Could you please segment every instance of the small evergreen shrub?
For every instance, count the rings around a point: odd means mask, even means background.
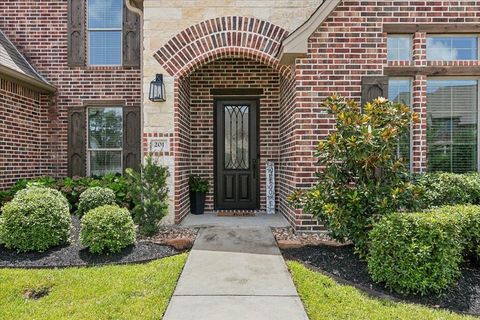
[[[110,173],[100,177],[68,177],[56,179],[48,176],[31,179],[20,179],[9,189],[0,192],[0,207],[5,203],[11,200],[18,191],[24,189],[29,186],[40,186],[52,188],[61,191],[68,201],[72,211],[76,211],[78,206],[79,196],[87,189],[91,187],[104,187],[114,190],[116,197],[116,202],[120,205],[129,208],[133,207],[129,186],[125,177],[117,174]]]
[[[3,207],[0,217],[0,238],[2,243],[8,248],[18,250],[19,252],[36,251],[44,251],[51,247],[65,243],[68,239],[71,222],[68,203],[64,196],[58,191],[50,188],[30,187],[17,192],[14,198]]]
[[[82,217],[81,221],[80,240],[82,244],[88,247],[90,252],[99,254],[108,253],[115,253],[135,242],[135,227],[129,211],[125,208],[121,208],[116,205],[105,205],[93,209],[89,211]]]
[[[168,213],[168,194],[167,179],[169,175],[168,167],[157,165],[151,156],[147,156],[145,160],[145,164],[141,166],[141,172],[134,171],[130,168],[126,169],[127,180],[130,186],[134,207],[132,211],[135,223],[138,225],[138,230],[140,234],[148,236],[155,234],[158,230],[158,222]]]
[[[418,199],[412,200],[412,206],[416,209],[422,209],[436,207],[445,205],[468,204],[480,204],[480,174],[476,173],[460,174],[439,172],[441,173],[427,173],[414,176],[414,184],[422,190],[422,194]]]
[[[459,205],[455,206],[447,206],[439,208],[434,211],[453,216],[456,220],[455,223],[461,226],[461,235],[465,254],[470,255],[476,255],[477,259],[480,259],[480,206],[472,205]]]
[[[77,215],[81,216],[92,209],[105,205],[109,205],[117,203],[116,202],[115,194],[112,189],[100,187],[91,187],[84,191],[80,196],[78,206]]]
[[[191,192],[195,192],[208,193],[209,189],[209,184],[208,180],[205,179],[198,175],[190,175],[189,178],[189,188]]]
[[[323,140],[319,142],[315,154],[323,170],[319,172],[317,184],[313,188],[297,192],[289,197],[290,203],[317,217],[327,226],[330,236],[339,241],[352,240],[358,254],[365,255],[368,251],[368,233],[374,224],[387,214],[398,211],[405,206],[405,200],[415,199],[415,188],[410,186],[408,172],[404,159],[395,156],[399,140],[408,130],[412,122],[418,121],[418,117],[406,105],[394,103],[384,98],[378,98],[366,104],[361,108],[355,101],[336,96],[325,99],[322,107],[335,118],[336,131],[331,133]]]
[[[423,295],[432,292],[438,292],[453,284],[461,272],[459,266],[462,260],[463,241],[461,233],[462,227],[455,215],[435,211],[419,213],[395,213],[385,217],[375,225],[369,235],[371,240],[370,249],[367,259],[369,271],[373,279],[378,282],[384,282],[386,286],[400,293]]]

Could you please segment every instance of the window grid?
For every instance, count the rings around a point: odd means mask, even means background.
[[[413,82],[411,78],[389,78],[389,98],[392,102],[405,104],[412,110],[411,102],[413,101],[413,92],[412,88]],[[408,132],[405,137],[400,137],[396,152],[397,157],[403,156],[407,163],[410,172],[413,172],[413,147],[412,149],[413,141],[413,135],[410,133],[413,132],[413,126],[411,125]],[[402,149],[402,145],[407,147],[408,151],[406,152]]]
[[[91,2],[95,0],[86,0],[87,24],[87,43],[88,53],[87,55],[88,65],[93,66],[121,66],[123,63],[123,27],[121,22],[118,27],[90,27],[90,7],[92,6]],[[108,47],[95,47],[105,49],[103,53],[104,53],[104,63],[92,63],[92,34],[99,34],[103,33],[106,37],[106,33],[116,33],[119,40],[119,45],[110,47],[110,49],[118,49],[118,63],[107,63]],[[105,0],[105,3],[114,1],[118,1],[121,5],[119,14],[122,21],[123,19],[123,2],[120,0]]]
[[[123,111],[122,113],[121,132],[122,130],[121,147],[112,147],[108,148],[102,147],[91,147],[90,122],[90,111],[93,110],[118,109],[123,110],[123,107],[108,106],[110,107],[93,107],[87,108],[87,120],[86,118],[87,124],[87,176],[92,176],[92,157],[94,153],[99,152],[114,152],[120,154],[120,172],[113,172],[116,173],[120,173],[123,169],[123,120],[124,122],[123,115]],[[102,174],[110,173],[105,168]]]
[[[387,61],[411,61],[413,54],[413,42],[412,35],[387,35]],[[406,42],[406,46],[401,46],[401,42]]]
[[[459,35],[443,34],[437,35],[427,35],[427,61],[469,61],[478,60],[479,56],[478,55],[480,48],[480,44],[478,39],[478,35],[473,35],[463,34]],[[462,45],[455,47],[454,44],[455,41],[460,41],[463,40],[467,42],[470,40],[475,44],[472,46],[468,46]],[[463,58],[458,56],[460,51],[464,53],[469,52],[469,57]],[[443,41],[444,43],[448,43],[448,47],[443,46],[442,42],[438,41]],[[434,42],[435,46],[432,46],[432,42]]]
[[[478,133],[478,125],[480,120],[480,116],[478,110],[480,101],[479,94],[479,79],[475,77],[432,77],[427,80],[427,117],[428,121],[427,126],[428,168],[429,171],[470,172],[480,170],[479,148],[480,142],[480,136]],[[470,101],[475,104],[473,110],[454,110],[456,106],[467,106],[466,101],[459,101],[458,96],[465,98],[468,102],[468,97],[463,93],[454,92],[453,88],[458,86],[450,85],[448,97],[442,97],[441,101],[449,103],[449,119],[444,116],[440,118],[449,120],[445,123],[440,123],[440,129],[433,126],[433,112],[428,97],[429,91],[437,83],[443,82],[462,83],[466,86],[475,86],[475,90],[470,90],[474,96]],[[446,163],[439,162],[444,167],[439,170],[431,167],[439,166],[431,160],[432,152],[430,145],[432,138],[431,130],[442,130],[449,134],[449,140],[438,142],[436,147],[444,145],[444,153],[450,151],[448,170],[442,170],[446,168]],[[471,153],[473,158],[470,164],[466,163],[465,159],[461,160],[463,167],[459,167],[454,163],[455,157],[460,158],[454,151],[454,147],[468,147],[469,145],[472,149]],[[455,126],[454,119],[458,118],[458,123],[461,124],[461,117],[467,118],[462,122],[468,122],[468,113],[472,115],[471,119],[475,121],[474,128],[470,133],[476,136],[468,142],[468,128],[455,131]],[[465,148],[460,154],[464,156],[469,153]],[[460,135],[461,142],[455,142],[454,139]],[[450,146],[450,150],[446,150],[448,146]]]

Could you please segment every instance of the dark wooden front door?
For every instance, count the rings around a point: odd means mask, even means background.
[[[223,99],[215,101],[215,209],[240,210],[253,210],[259,208],[259,142],[258,135],[258,100],[231,100]]]

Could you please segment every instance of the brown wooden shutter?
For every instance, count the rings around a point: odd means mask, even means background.
[[[123,107],[124,130],[123,139],[124,144],[123,149],[123,169],[130,168],[138,171],[141,160],[141,146],[142,142],[141,135],[141,107]]]
[[[85,0],[68,0],[68,65],[73,67],[74,66],[85,66],[86,55],[85,48]]]
[[[362,94],[361,99],[362,107],[366,103],[379,97],[383,97],[388,98],[388,76],[363,76],[362,79]]]
[[[140,47],[140,24],[141,20],[139,15],[129,10],[127,6],[124,3],[123,26],[123,65],[126,66],[136,67],[140,66],[140,56],[141,52]]]
[[[68,176],[84,176],[86,169],[86,134],[85,127],[86,129],[85,107],[72,107],[68,109]]]

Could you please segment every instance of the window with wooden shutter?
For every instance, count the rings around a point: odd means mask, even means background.
[[[68,176],[84,176],[86,167],[86,148],[85,141],[86,137],[85,126],[86,122],[85,115],[85,107],[72,107],[68,109]]]
[[[363,76],[362,79],[362,92],[361,99],[362,107],[366,103],[379,97],[388,97],[388,76]]]
[[[76,66],[85,66],[85,0],[68,0],[68,65],[73,67]]]
[[[122,65],[122,54],[123,38],[122,34],[124,16],[123,12],[124,5],[123,0],[87,0],[87,20],[88,42],[88,65]]]
[[[73,67],[78,66],[85,66],[88,60],[88,65],[121,65],[131,67],[139,67],[141,58],[141,20],[138,14],[129,10],[123,0],[114,0],[110,1],[98,0],[68,0],[68,64]]]
[[[123,111],[124,125],[124,133],[123,140],[124,138],[123,159],[123,169],[130,168],[138,171],[141,160],[141,108],[137,106],[138,107],[124,107]]]
[[[112,173],[122,174],[123,170],[122,164],[124,140],[124,129],[123,108],[118,106],[110,106],[108,107],[89,107],[87,112],[88,134],[88,145],[87,149],[88,153],[88,174],[91,176],[104,176],[105,174]]]

